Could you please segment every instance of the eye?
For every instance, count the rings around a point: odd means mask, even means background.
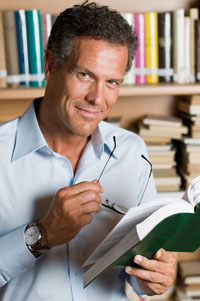
[[[119,82],[118,82],[114,80],[108,80],[108,82],[109,86],[114,87],[115,87],[119,86]]]
[[[88,73],[84,72],[79,72],[78,75],[83,78],[89,78],[89,77]]]

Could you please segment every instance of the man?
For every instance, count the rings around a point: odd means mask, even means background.
[[[120,213],[109,208],[109,204],[115,203],[120,212],[122,208],[130,208],[155,197],[156,193],[148,162],[146,148],[143,142],[138,136],[123,129],[119,129],[102,121],[107,116],[110,109],[116,102],[120,85],[123,81],[125,72],[129,70],[136,46],[136,39],[134,33],[127,23],[118,13],[107,8],[85,3],[66,10],[59,16],[52,30],[45,56],[45,72],[47,83],[44,97],[34,101],[22,117],[2,125],[0,129],[0,174],[1,193],[0,200],[0,282],[1,286],[0,297],[1,301],[78,300],[98,301],[111,300],[127,300],[124,291],[125,281],[129,282],[138,294],[161,294],[172,284],[175,266],[174,255],[160,249],[152,261],[137,255],[133,260],[142,268],[126,267],[125,271],[120,267],[111,267],[85,289],[82,284],[82,264],[90,254],[121,218]]]

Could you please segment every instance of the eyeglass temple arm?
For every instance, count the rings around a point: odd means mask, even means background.
[[[145,160],[147,161],[150,166],[150,172],[145,186],[144,190],[142,194],[139,203],[138,201],[138,206],[139,206],[142,200],[148,184],[150,178],[152,173],[152,165],[150,161],[142,154],[141,157]]]
[[[102,175],[108,163],[116,148],[116,137],[114,136],[113,135],[114,147],[109,156],[109,157],[106,162],[103,169],[102,170],[99,176],[98,181],[99,182]]]

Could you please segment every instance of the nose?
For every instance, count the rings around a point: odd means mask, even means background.
[[[91,102],[89,103],[98,104],[102,104],[100,103],[104,102],[105,97],[104,96],[104,87],[103,83],[98,82],[94,82],[89,88],[88,92],[86,96],[87,101]]]

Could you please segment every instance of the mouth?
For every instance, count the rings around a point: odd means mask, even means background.
[[[99,115],[102,112],[99,110],[95,110],[87,109],[79,107],[75,107],[76,109],[79,113],[81,115],[85,118],[94,119],[96,119]]]

